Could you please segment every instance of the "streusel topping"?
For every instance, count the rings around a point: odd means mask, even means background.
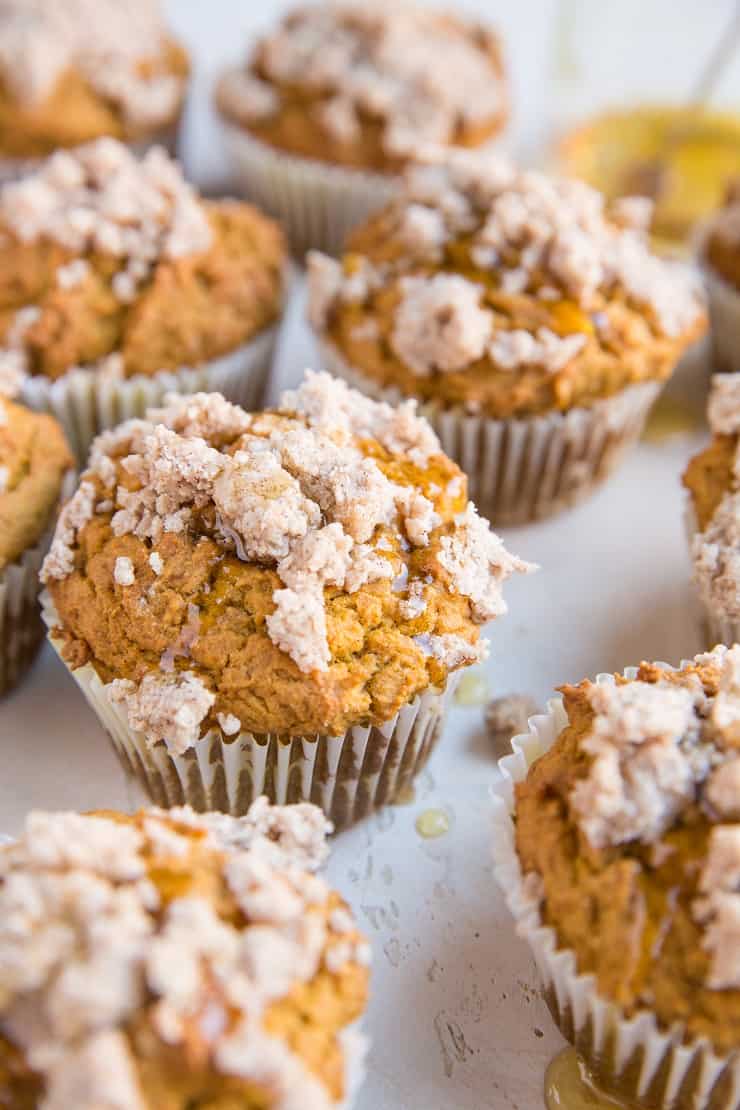
[[[4,0],[0,17],[0,72],[5,83],[19,103],[26,105],[43,102],[66,71],[73,68],[79,70],[100,96],[117,104],[130,126],[155,128],[169,121],[177,110],[182,94],[182,80],[156,66],[166,38],[161,4],[156,0],[131,0],[124,5],[113,0]],[[144,60],[154,64],[152,71],[142,70]]]
[[[174,536],[186,543],[206,542],[214,572],[229,574],[229,560],[261,569],[269,605],[258,627],[303,675],[338,677],[361,642],[337,655],[336,636],[342,598],[355,598],[369,616],[380,599],[408,622],[407,639],[393,630],[386,650],[411,650],[420,668],[430,659],[448,671],[482,656],[477,626],[505,612],[501,586],[508,575],[531,568],[509,554],[466,498],[461,474],[443,455],[435,435],[410,402],[396,409],[367,399],[328,375],[309,373],[301,388],[284,393],[279,410],[250,416],[215,394],[171,399],[166,407],[99,437],[79,489],[64,510],[42,574],[60,606],[67,580],[76,576],[91,528],[103,529],[116,553],[110,572],[112,593],[135,600],[141,614],[167,586],[168,566],[164,553]],[[209,668],[194,666],[211,622],[205,616],[213,584],[189,599],[174,637],[160,654],[158,665],[122,675],[111,666],[110,696],[124,706],[131,726],[180,753],[195,742],[207,724],[240,712],[212,687]],[[453,625],[439,624],[439,601],[426,613],[427,586],[466,617]]]
[[[315,873],[325,859],[327,822],[314,806],[271,807],[261,798],[243,819],[196,814],[190,809],[144,810],[134,816],[31,813],[20,841],[0,850],[0,1035],[23,1054],[24,1065],[43,1081],[43,1110],[91,1110],[104,1106],[135,1110],[156,1106],[155,1077],[174,1048],[181,1053],[182,1082],[194,1070],[193,1083],[209,1086],[223,1076],[269,1093],[271,1107],[287,1110],[297,1099],[312,1110],[329,1110],[340,1101],[309,1053],[271,1022],[271,1008],[300,986],[306,992],[318,976],[357,976],[364,980],[370,952],[340,900]],[[326,1052],[341,1052],[342,1025],[356,1015],[340,1009],[336,1029],[323,1030],[304,1014],[318,1041],[326,1037]]]
[[[381,123],[383,148],[390,156],[407,156],[420,142],[455,143],[461,128],[480,126],[504,112],[505,95],[500,66],[491,48],[492,36],[481,28],[460,19],[453,20],[404,0],[400,3],[385,0],[368,5],[338,0],[330,3],[314,4],[293,11],[274,32],[261,40],[246,72],[242,69],[226,75],[220,87],[221,103],[232,115],[253,122],[266,122],[281,111],[285,91],[299,87],[319,95],[313,110],[328,136],[343,144],[361,139],[367,119]]]

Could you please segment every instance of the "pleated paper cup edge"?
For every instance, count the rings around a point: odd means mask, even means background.
[[[573,1043],[589,1033],[604,1046],[608,1036],[614,1040],[623,1073],[640,1050],[644,1064],[633,1091],[619,1093],[639,1100],[667,1062],[671,1067],[663,1088],[665,1096],[660,1108],[670,1110],[675,1095],[690,1069],[700,1063],[701,1074],[698,1081],[704,1088],[702,1100],[692,1103],[693,1110],[703,1110],[718,1079],[730,1067],[733,1080],[732,1100],[717,1106],[715,1110],[735,1110],[740,1104],[740,1054],[717,1055],[706,1038],[684,1039],[684,1030],[677,1022],[670,1030],[662,1030],[653,1012],[645,1009],[628,1019],[614,1002],[598,994],[595,976],[578,972],[574,950],[560,947],[555,929],[543,923],[538,895],[526,886],[515,845],[515,785],[524,781],[532,765],[551,748],[568,721],[562,697],[549,700],[546,713],[530,718],[527,732],[512,737],[512,753],[497,761],[502,778],[492,786],[492,848],[494,877],[514,919],[517,934],[529,944],[546,991],[555,993],[560,1010],[566,1005],[573,1024],[573,1034],[555,1019],[566,1039]],[[639,668],[630,666],[623,671],[624,678],[635,679]],[[597,674],[596,682],[614,684],[614,675]],[[689,661],[682,661],[677,669],[662,661],[655,664],[666,670],[682,669]]]
[[[693,585],[695,601],[700,617],[705,646],[709,651],[718,644],[732,645],[740,642],[740,622],[711,604],[694,581]],[[700,532],[696,515],[689,495],[684,507],[684,524],[693,572],[693,541]]]

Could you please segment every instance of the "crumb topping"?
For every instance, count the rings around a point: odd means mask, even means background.
[[[31,813],[20,841],[0,850],[0,1024],[4,1036],[23,1053],[29,1067],[44,1080],[44,1110],[92,1109],[104,1106],[135,1110],[149,1104],[134,1029],[143,1027],[154,1044],[183,1051],[183,1070],[193,1067],[185,1047],[200,1050],[214,1073],[239,1078],[271,1092],[271,1105],[286,1110],[300,1102],[313,1110],[327,1110],[337,1104],[327,1087],[307,1067],[300,1048],[264,1024],[272,1004],[288,997],[296,986],[309,983],[323,970],[336,975],[367,964],[368,950],[347,911],[315,871],[325,861],[327,822],[314,806],[271,807],[261,798],[241,820],[217,814],[197,815],[190,809],[146,810],[133,817]],[[209,879],[204,885],[173,880],[187,859]]]
[[[711,430],[718,435],[737,435],[740,431],[740,373],[734,374],[714,374],[712,378],[707,413]]]
[[[493,315],[480,307],[481,291],[478,286],[458,275],[438,274],[431,278],[419,277],[404,278],[401,283],[401,300],[396,312],[391,344],[396,353],[417,375],[426,376],[436,370],[444,372],[459,370],[480,358],[493,333]]]
[[[733,619],[740,617],[740,494],[729,491],[722,499],[705,530],[695,535],[692,541],[692,555],[694,563],[694,577],[702,598],[713,608],[717,608]]]
[[[290,13],[278,28],[259,42],[248,68],[227,72],[220,85],[220,103],[227,113],[251,123],[267,121],[281,111],[286,94],[297,87],[317,98],[313,110],[327,137],[348,144],[360,138],[368,118],[380,127],[381,143],[386,154],[403,157],[416,150],[419,142],[454,143],[462,131],[481,127],[505,112],[504,86],[491,33],[464,20],[447,18],[404,0],[401,4],[385,2],[366,7],[347,2],[307,6]]]
[[[114,0],[56,0],[51,5],[43,0],[4,0],[0,22],[0,74],[13,96],[22,105],[37,105],[47,98],[66,71],[73,68],[81,72],[95,91],[119,107],[128,123],[135,128],[155,128],[167,123],[176,113],[182,96],[183,80],[165,71],[162,62],[167,35],[159,0],[134,0],[123,7]],[[144,70],[141,64],[146,59],[156,64]]]
[[[468,611],[467,623],[444,627],[427,643],[416,641],[417,655],[432,657],[447,672],[482,656],[475,627],[505,612],[501,586],[511,574],[533,568],[511,555],[470,503],[460,515],[453,506],[464,505],[464,484],[456,483],[457,470],[442,454],[435,435],[410,402],[397,408],[373,401],[327,375],[309,373],[299,389],[286,392],[277,411],[251,416],[216,394],[173,399],[166,405],[97,438],[80,489],[64,510],[41,576],[53,591],[80,568],[86,526],[102,529],[122,544],[108,571],[116,589],[146,609],[159,584],[169,587],[167,552],[176,537],[201,537],[216,563],[227,557],[270,572],[263,626],[270,641],[306,675],[327,673],[335,662],[327,607],[336,596],[352,597],[371,585],[384,583],[401,619],[414,622],[427,608],[420,581],[433,582]],[[210,684],[194,664],[206,629],[198,605],[190,601],[175,639],[158,651],[158,667],[130,674],[106,673],[108,694],[124,708],[131,726],[153,744],[163,741],[174,752],[183,753],[211,726],[234,735],[233,711],[218,702]],[[425,477],[433,465],[451,472],[441,485]],[[133,557],[137,542],[145,545],[143,561]],[[404,574],[400,588],[395,585],[401,566]]]
[[[714,990],[740,989],[740,825],[719,825],[712,829],[707,857],[699,881],[699,890],[705,896],[696,900],[694,908],[697,918],[705,925],[704,946],[711,954],[711,964],[707,985]]]

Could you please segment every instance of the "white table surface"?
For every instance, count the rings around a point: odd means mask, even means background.
[[[489,789],[497,773],[480,708],[454,707],[441,745],[421,778],[413,804],[387,809],[336,839],[328,876],[349,900],[374,946],[374,976],[368,1026],[375,1045],[357,1110],[533,1110],[542,1106],[543,1070],[562,1042],[537,991],[534,967],[527,950],[514,936],[503,900],[493,885],[489,855]],[[705,435],[699,428],[658,444],[641,443],[609,483],[586,504],[552,521],[505,532],[508,547],[543,566],[538,575],[509,584],[510,614],[491,627],[492,653],[484,669],[493,694],[525,691],[544,703],[556,684],[652,658],[675,662],[702,647],[691,597],[689,564],[683,535],[680,472]],[[29,808],[133,807],[141,799],[125,781],[98,723],[62,666],[46,648],[23,686],[0,706],[0,833],[16,833]],[[281,3],[175,0],[169,6],[181,32],[199,51],[198,75],[186,146],[189,170],[205,185],[222,180],[224,168],[209,120],[205,91],[224,54],[238,55],[239,33],[264,22]],[[541,78],[546,35],[552,32],[553,3],[490,6],[506,16],[514,45],[517,87],[530,89],[517,123],[520,141],[536,139],[546,98]],[[300,289],[286,319],[273,379],[273,390],[296,380],[304,366],[318,363],[303,319]],[[430,807],[442,807],[450,814],[450,832],[437,840],[423,840],[414,829],[416,816]],[[702,368],[692,369],[678,393],[702,411]]]

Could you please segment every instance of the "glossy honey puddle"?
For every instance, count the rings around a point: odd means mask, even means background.
[[[558,1054],[551,1062],[546,1072],[545,1079],[544,1099],[547,1110],[637,1110],[636,1104],[626,1102],[601,1092],[591,1082],[584,1064],[574,1048],[568,1047]]]

